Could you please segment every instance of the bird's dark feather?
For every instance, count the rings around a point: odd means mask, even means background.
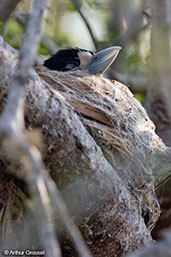
[[[72,49],[68,49],[60,50],[48,59],[46,60],[45,61],[43,65],[52,70],[65,71],[71,70],[79,66],[80,65],[80,61],[78,56],[78,52],[81,51],[85,51],[89,52],[93,55],[94,54],[90,51],[84,50],[85,49],[75,48],[70,48]]]

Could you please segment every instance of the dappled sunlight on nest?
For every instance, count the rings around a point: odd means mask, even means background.
[[[154,132],[155,126],[149,118],[145,110],[142,106],[134,97],[130,90],[125,86],[115,80],[111,81],[100,76],[91,76],[85,71],[72,71],[63,73],[49,70],[46,68],[41,66],[37,66],[36,69],[41,78],[47,82],[64,97],[66,101],[70,103],[74,107],[75,111],[79,114],[82,121],[86,127],[90,130],[100,146],[103,144],[106,146],[110,146],[120,151],[124,154],[131,156],[138,157],[137,146],[141,145],[144,139],[144,147],[149,144],[152,144],[157,147],[165,146]],[[147,134],[151,135],[147,140]]]

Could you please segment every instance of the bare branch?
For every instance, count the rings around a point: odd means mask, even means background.
[[[157,89],[159,94],[161,92],[166,102],[166,106],[169,116],[171,122],[171,86],[170,82],[171,76],[170,72],[171,66],[171,62],[170,58],[171,52],[171,40],[170,36],[171,30],[171,21],[170,17],[171,3],[170,1],[164,0],[162,3],[158,0],[153,0],[152,2],[153,20],[152,37],[152,41],[153,63],[153,68],[159,79],[159,84],[158,82]],[[158,53],[158,49],[162,48],[161,47],[165,50],[160,53]],[[156,41],[159,36],[162,39],[157,42]]]
[[[144,7],[146,4],[146,0],[144,0],[141,5],[141,6],[138,11],[136,11],[132,17],[132,19],[126,32],[122,35],[121,35],[116,44],[121,46],[124,47],[135,35],[137,33],[141,31],[146,29],[149,25],[151,23],[151,19],[148,18],[147,21],[148,22],[144,25],[143,26],[142,19],[142,15],[144,8]]]
[[[90,257],[92,256],[86,244],[85,243],[83,238],[80,232],[77,227],[72,220],[68,213],[68,211],[64,202],[59,191],[55,184],[51,178],[46,176],[47,177],[44,177],[45,182],[50,198],[50,199],[55,210],[55,216],[60,215],[61,221],[62,221],[65,228],[68,232],[74,245],[75,245],[75,249],[76,249],[80,257]]]
[[[44,179],[46,172],[43,164],[41,160],[41,156],[36,148],[32,146],[30,146],[26,143],[24,138],[22,138],[20,133],[20,138],[19,135],[16,135],[17,142],[17,146],[16,151],[20,151],[21,156],[27,157],[31,168],[29,168],[25,165],[26,177],[26,181],[28,184],[29,189],[31,194],[35,209],[34,214],[36,220],[36,224],[40,233],[40,239],[45,247],[46,255],[49,257],[61,257],[61,253],[59,244],[56,238],[55,231],[55,227],[52,221],[51,213],[51,209],[49,196],[46,187]]]
[[[55,53],[59,50],[59,46],[49,37],[47,35],[43,34],[41,38],[41,40],[46,47],[50,53],[50,54],[54,54]]]
[[[40,40],[41,32],[41,26],[42,16],[44,11],[46,7],[46,2],[48,1],[44,0],[43,1],[37,0],[39,1],[34,1],[34,8],[30,15],[28,24],[27,28],[27,32],[25,33],[20,52],[20,56],[19,69],[21,75],[21,77],[23,73],[25,77],[27,75],[30,75],[27,73],[27,69],[29,72],[30,67],[33,65],[35,56],[37,51],[38,45]],[[32,45],[32,47],[29,46]]]
[[[81,6],[80,5],[79,0],[71,0],[71,1],[78,12],[83,20],[88,30],[90,35],[95,47],[96,51],[99,51],[100,50],[100,46],[93,32],[89,23],[87,19],[81,10]]]
[[[146,0],[143,0],[140,8],[132,14],[130,22],[129,22],[127,30],[122,34],[121,34],[119,38],[115,43],[117,45],[119,45],[123,47],[123,48],[127,45],[129,41],[133,40],[140,32],[148,28],[151,23],[151,19],[148,18],[145,24],[143,24],[143,15],[142,13],[144,9],[145,3],[146,5]],[[124,51],[122,51],[120,56],[112,65],[113,68],[116,69],[120,66],[121,60],[122,60]]]
[[[7,21],[13,11],[14,11],[18,4],[21,0],[0,0],[0,21],[5,22]]]
[[[52,202],[52,205],[55,210],[55,215],[59,215],[62,221],[64,226],[69,233],[78,253],[80,257],[91,257],[91,254],[82,237],[82,236],[70,217],[68,213],[64,203],[58,190],[57,187],[46,171],[43,164],[39,153],[35,147],[29,147],[27,146],[25,147],[22,142],[23,147],[22,148],[23,151],[26,152],[32,166],[32,167],[36,172],[31,175],[29,169],[28,181],[30,181],[29,185],[35,193],[34,192],[33,196],[39,198],[35,201],[38,205],[38,201],[41,199],[44,204],[40,210],[39,208],[39,214],[41,217],[41,225],[45,224],[46,220],[42,216],[43,212],[42,208],[47,212],[47,216],[52,223],[52,220],[50,216],[51,210],[48,202]],[[52,249],[52,243],[54,239],[51,232],[47,240],[47,234],[45,234],[45,239],[47,242],[46,250],[49,248],[49,256],[60,256],[59,250],[54,247]],[[35,190],[41,183],[41,187],[46,186],[40,190],[36,192]],[[37,196],[40,194],[40,197]]]
[[[151,71],[150,76],[151,76],[146,99],[146,107],[149,117],[152,119],[156,126],[156,132],[163,140],[167,146],[171,146],[171,100],[170,102],[171,96],[171,83],[170,85],[171,75],[170,71],[171,69],[171,62],[170,58],[171,52],[171,41],[170,36],[171,32],[170,5],[170,1],[164,0],[161,2],[157,0],[151,1],[152,13],[152,20],[151,43]],[[159,51],[162,47],[163,51]],[[160,38],[160,40],[157,39]]]
[[[14,80],[12,90],[10,90],[8,98],[8,103],[4,112],[1,119],[9,120],[11,121],[13,120],[17,128],[19,124],[22,127],[24,127],[23,118],[23,109],[25,89],[24,87],[29,77],[29,74],[31,66],[33,65],[37,50],[38,44],[40,39],[41,25],[41,18],[46,5],[45,0],[43,0],[42,4],[39,3],[39,1],[34,1],[34,8],[32,13],[31,14],[29,19],[27,31],[24,37],[21,48],[20,53],[19,51],[20,56],[20,60],[18,66],[18,70]],[[32,47],[29,46],[31,45]],[[18,122],[20,123],[15,123]]]
[[[10,89],[7,101],[7,104],[2,114],[0,121],[0,135],[3,142],[9,141],[9,146],[14,147],[16,151],[23,153],[29,160],[32,167],[26,174],[26,179],[28,183],[31,194],[36,207],[39,209],[40,213],[36,210],[34,213],[38,220],[39,216],[41,212],[41,220],[39,226],[40,236],[46,251],[47,256],[60,257],[61,255],[59,246],[55,237],[55,233],[54,228],[50,225],[49,221],[50,217],[49,214],[50,212],[48,204],[48,195],[41,176],[41,162],[38,153],[32,149],[28,146],[24,137],[22,130],[20,130],[24,128],[24,107],[23,109],[24,101],[25,89],[30,73],[30,69],[33,64],[37,49],[40,37],[42,16],[44,11],[46,7],[46,0],[35,0],[33,4],[33,10],[31,14],[28,22],[28,26],[23,40],[22,45],[20,52],[20,60],[18,66],[18,70],[16,75],[14,79],[12,87]],[[7,154],[9,149],[7,147]],[[48,236],[49,240],[46,240]]]
[[[51,54],[54,54],[58,49],[59,51],[59,48],[53,40],[46,35],[44,33],[41,37],[41,40],[46,47],[48,49]],[[20,11],[16,11],[12,16],[21,26],[25,27],[27,23],[29,16],[29,14],[28,13],[24,13]]]
[[[127,75],[124,75],[111,70],[110,73],[112,77],[123,83],[123,84],[128,86],[133,93],[139,93],[143,94],[146,93],[146,90],[149,84],[149,82],[148,78],[143,77],[139,77]]]
[[[28,13],[22,12],[17,10],[12,14],[12,18],[14,18],[22,27],[26,27],[27,23],[28,23],[29,17],[30,14]]]

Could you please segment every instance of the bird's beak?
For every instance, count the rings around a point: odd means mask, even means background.
[[[94,55],[92,60],[87,66],[87,68],[90,74],[93,74],[104,73],[108,68],[114,61],[118,55],[121,48],[120,46],[115,46],[104,49],[98,52]]]

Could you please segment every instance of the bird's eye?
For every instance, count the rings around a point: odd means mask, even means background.
[[[68,64],[64,67],[66,68],[64,69],[71,70],[76,67],[76,65],[72,63]]]

